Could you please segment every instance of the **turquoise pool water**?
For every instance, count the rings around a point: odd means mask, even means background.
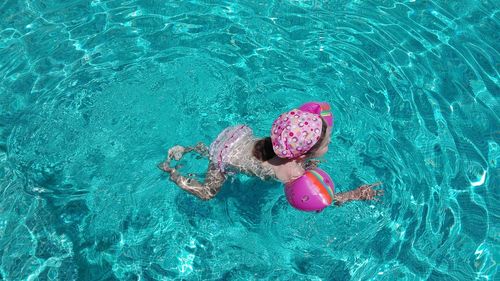
[[[0,10],[0,280],[434,280],[496,280],[500,251],[499,136],[499,50],[500,8],[497,1],[237,1],[95,1],[2,0]],[[265,137],[276,115],[310,99],[330,101],[337,120],[331,146],[323,167],[337,183],[337,191],[346,191],[366,182],[384,181],[385,198],[379,203],[356,202],[315,214],[297,212],[287,204],[281,185],[241,176],[226,184],[214,200],[203,202],[177,188],[155,167],[171,145],[212,141],[224,127],[243,122]],[[184,170],[202,171],[205,160],[193,158]]]

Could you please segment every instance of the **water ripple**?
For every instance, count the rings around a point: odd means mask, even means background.
[[[51,1],[0,1],[0,176],[0,241],[2,261],[0,279],[77,279],[132,278],[245,279],[260,278],[310,280],[315,278],[357,280],[375,277],[380,280],[451,279],[494,279],[497,272],[494,253],[498,252],[498,196],[494,187],[498,185],[499,83],[498,8],[494,1],[437,2],[429,1],[256,1],[238,3],[189,1],[168,3],[161,1],[73,1],[62,3]],[[265,136],[276,114],[311,98],[331,101],[337,121],[331,150],[323,167],[336,179],[337,191],[345,191],[365,182],[383,181],[386,194],[382,204],[353,203],[341,208],[330,208],[317,216],[296,212],[287,205],[281,186],[240,178],[225,186],[219,197],[206,204],[179,191],[153,168],[168,147],[176,143],[209,142],[223,127],[239,122],[249,123],[259,135]],[[202,169],[203,163],[194,162],[193,167]]]

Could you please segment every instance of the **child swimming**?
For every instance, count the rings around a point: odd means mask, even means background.
[[[329,104],[324,102],[309,102],[298,108],[281,114],[273,123],[270,137],[258,138],[253,135],[252,129],[245,125],[238,125],[227,128],[221,132],[213,143],[208,147],[201,142],[191,147],[185,147],[177,145],[169,149],[166,160],[158,165],[160,169],[170,174],[171,180],[176,183],[179,187],[203,200],[212,199],[220,190],[227,177],[239,173],[258,177],[263,180],[276,180],[286,184],[304,175],[305,171],[315,168],[320,162],[314,158],[319,158],[326,154],[330,143],[333,124],[333,117],[331,113]],[[180,174],[176,167],[170,167],[171,159],[180,160],[184,154],[192,151],[210,159],[204,183],[197,181],[192,175],[184,176]],[[383,190],[376,190],[372,188],[382,183],[376,183],[359,186],[356,190],[334,194],[335,205],[339,206],[346,202],[356,200],[378,200],[377,196],[383,195]]]

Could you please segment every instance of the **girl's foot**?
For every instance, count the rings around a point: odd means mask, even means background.
[[[176,145],[168,150],[168,159],[172,159],[172,158],[176,160],[177,161],[181,159],[185,151],[185,148],[179,145]]]

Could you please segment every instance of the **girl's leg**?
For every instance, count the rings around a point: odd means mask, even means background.
[[[209,200],[213,198],[220,190],[226,178],[220,171],[218,167],[214,163],[210,162],[209,165],[204,183],[200,183],[195,179],[191,177],[187,177],[183,176],[175,169],[171,169],[170,172],[171,180],[175,182],[179,187],[203,200]]]
[[[194,151],[205,157],[209,157],[209,148],[203,143],[199,142],[197,145],[190,147],[184,147],[177,145],[169,149],[166,160],[158,165],[160,169],[170,174],[171,180],[175,182],[178,186],[203,200],[208,200],[214,197],[220,190],[226,178],[220,171],[218,167],[214,163],[210,162],[206,173],[205,182],[201,183],[199,182],[191,176],[187,177],[183,176],[174,168],[170,167],[170,163],[171,159],[180,160],[184,154],[189,152]]]
[[[209,157],[209,148],[204,143],[200,142],[199,142],[194,146],[190,147],[186,147],[185,153],[192,151],[194,151],[201,155],[205,157]]]

